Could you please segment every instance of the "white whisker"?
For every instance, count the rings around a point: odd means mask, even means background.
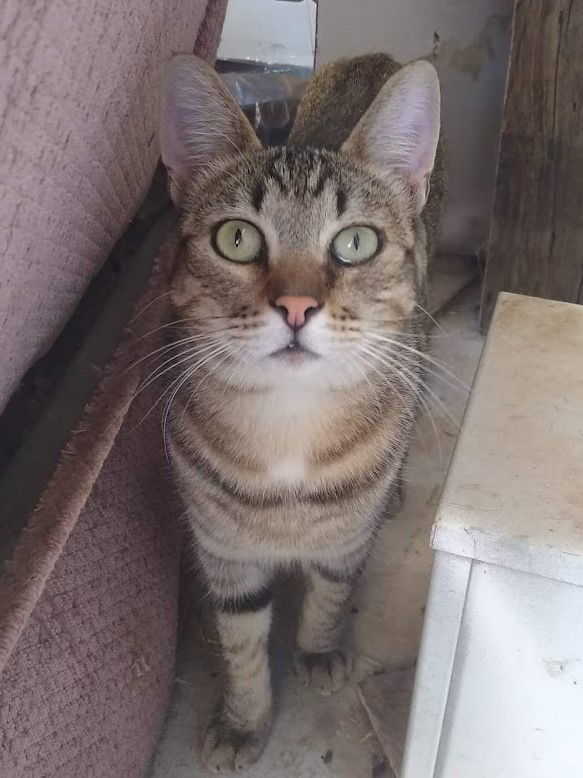
[[[422,313],[426,315],[429,319],[443,334],[447,334],[440,323],[436,320],[434,316],[423,307],[423,306],[416,302],[415,307],[422,311]]]
[[[200,347],[201,348],[192,347],[170,357],[155,368],[140,386],[135,396],[137,396],[153,382],[161,377],[171,370],[187,361],[191,360],[205,353],[218,345],[215,340],[211,343]],[[164,369],[161,368],[170,363],[175,363]]]
[[[453,390],[467,396],[470,387],[465,386],[461,380],[456,383],[449,379],[448,376],[441,373],[437,370],[430,367],[426,364],[421,364],[418,358],[405,354],[399,353],[391,348],[390,353],[397,357],[407,365],[417,366],[422,369],[424,374],[428,374],[434,377],[448,386]],[[379,347],[378,343],[368,345]],[[383,350],[381,353],[385,353]]]
[[[448,410],[425,382],[411,370],[401,364],[398,359],[392,357],[384,353],[379,353],[375,350],[364,347],[366,351],[372,358],[380,361],[388,367],[393,369],[400,379],[405,382],[413,392],[429,419],[432,426],[438,449],[438,453],[441,460],[442,455],[441,444],[437,428],[434,417],[425,401],[421,388],[423,388],[429,395],[442,409],[447,416],[456,424]]]
[[[183,376],[189,372],[190,368],[188,368],[180,374],[177,378],[172,381],[168,387],[164,390],[160,396],[145,415],[140,421],[138,425],[142,423],[153,411],[162,400],[165,396],[169,392],[173,389]],[[194,365],[194,372],[198,369],[199,363]],[[226,346],[221,346],[217,350],[222,350]],[[213,356],[211,353],[211,357]]]
[[[167,420],[171,409],[172,404],[181,388],[193,375],[212,359],[229,349],[228,345],[222,345],[208,355],[201,361],[196,363],[192,369],[187,371],[183,378],[177,385],[173,391],[167,402],[163,416],[162,423],[162,432],[166,457],[168,458],[168,453],[166,435]]]
[[[431,400],[437,404],[453,425],[457,429],[459,425],[448,409],[437,395],[431,388],[420,376],[416,376],[410,369],[399,360],[399,355],[394,352],[390,355],[383,351],[375,351],[371,349],[372,353],[376,355],[379,360],[390,359],[394,366],[396,365],[400,371],[406,372],[408,375],[412,376],[429,396]]]
[[[171,294],[171,290],[163,293],[156,297],[148,303],[135,315],[134,320],[136,320],[149,308],[161,299]]]
[[[189,343],[201,340],[214,338],[214,334],[208,334],[195,335],[186,337],[168,344],[166,344],[150,352],[134,362],[126,368],[125,372],[127,372],[142,362],[162,352],[170,351],[183,346]]]
[[[401,348],[428,362],[433,365],[436,369],[441,370],[448,375],[468,392],[470,391],[470,387],[454,373],[448,368],[433,357],[426,353],[410,346],[398,340],[392,339],[378,333],[366,330],[366,334],[377,340],[382,341],[392,346]]]

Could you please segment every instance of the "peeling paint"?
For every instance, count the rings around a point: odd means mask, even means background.
[[[455,38],[450,38],[441,43],[438,31],[434,31],[431,59],[435,60],[472,77],[474,81],[477,81],[483,68],[489,61],[494,59],[496,54],[495,39],[501,33],[507,30],[511,20],[511,14],[493,14],[487,19],[479,33],[472,41],[466,44]]]
[[[564,673],[568,664],[568,660],[564,659],[557,659],[543,658],[543,662],[547,672],[552,678],[558,677]]]

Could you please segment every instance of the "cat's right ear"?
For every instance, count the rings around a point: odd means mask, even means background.
[[[435,161],[440,131],[440,89],[436,70],[428,61],[419,60],[400,68],[384,85],[342,148],[344,152],[367,164],[380,176],[388,175],[402,182],[410,196],[413,209],[420,214],[427,199],[430,178]]]
[[[231,157],[255,149],[260,149],[261,145],[251,126],[218,74],[207,64],[193,55],[177,55],[170,63],[167,74],[165,96],[162,111],[160,134],[162,159],[169,172],[171,196],[177,206],[181,205],[188,182],[199,172],[220,158]]]

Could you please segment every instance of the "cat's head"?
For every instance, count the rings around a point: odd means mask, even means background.
[[[409,331],[418,314],[419,292],[424,283],[425,241],[420,215],[426,201],[439,135],[439,89],[435,69],[427,62],[416,62],[402,68],[385,85],[339,152],[302,148],[263,149],[245,117],[213,69],[193,56],[178,56],[170,66],[162,127],[162,155],[170,176],[172,196],[181,214],[185,249],[172,283],[172,298],[193,366],[203,361],[224,379],[248,386],[310,382],[336,386],[361,381],[372,371],[386,369],[379,360],[384,341]]]

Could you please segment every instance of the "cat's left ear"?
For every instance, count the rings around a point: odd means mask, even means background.
[[[219,158],[232,157],[254,149],[260,149],[261,145],[250,124],[218,74],[207,64],[193,55],[178,55],[172,60],[168,69],[160,130],[162,159],[169,171],[171,195],[176,204],[180,206],[188,182],[202,170]]]
[[[381,175],[398,176],[411,194],[412,206],[416,212],[420,213],[426,202],[429,189],[429,179],[434,165],[440,130],[440,89],[436,70],[428,61],[419,60],[403,67],[387,81],[342,148],[345,153],[363,161]]]

